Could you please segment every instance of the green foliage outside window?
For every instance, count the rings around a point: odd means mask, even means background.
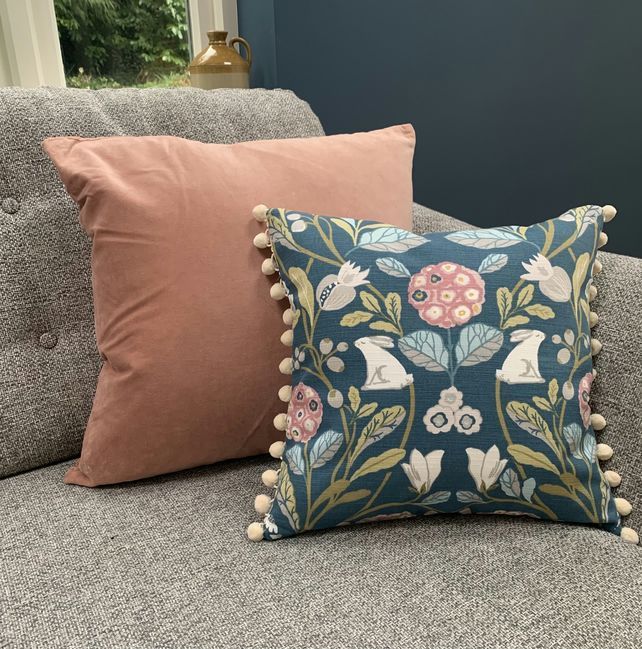
[[[165,86],[186,85],[185,69],[190,59],[187,37],[187,20],[184,0],[55,0],[57,21],[68,87],[76,87]]]

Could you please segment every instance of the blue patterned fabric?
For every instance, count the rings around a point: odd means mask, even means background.
[[[326,527],[440,513],[525,515],[541,519],[598,525],[619,534],[620,518],[596,457],[596,441],[590,418],[589,395],[593,378],[589,316],[589,293],[597,244],[603,223],[602,208],[587,205],[537,225],[421,235],[376,222],[326,217],[277,209],[268,210],[268,230],[274,257],[294,311],[292,391],[287,414],[286,443],[274,499],[264,522],[264,539],[275,539]]]

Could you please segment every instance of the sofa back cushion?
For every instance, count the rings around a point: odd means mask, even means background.
[[[48,88],[36,89],[0,88],[0,478],[79,455],[86,420],[90,412],[100,364],[94,333],[90,265],[90,241],[79,226],[77,206],[67,194],[52,163],[41,148],[41,141],[50,136],[172,135],[205,142],[228,143],[253,140],[324,135],[320,123],[307,104],[288,91],[242,90],[139,90],[131,89],[92,91]]]

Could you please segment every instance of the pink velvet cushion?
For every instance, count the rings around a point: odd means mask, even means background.
[[[262,453],[278,435],[271,420],[281,410],[276,391],[285,382],[275,367],[290,352],[278,340],[284,328],[280,306],[267,296],[272,280],[256,272],[266,255],[247,243],[257,231],[250,212],[256,203],[291,205],[308,212],[375,218],[409,229],[411,225],[414,129],[408,124],[368,133],[226,145],[200,143],[172,137],[51,138],[43,142],[71,196],[79,203],[81,225],[93,239],[92,263],[97,345],[104,360],[79,462],[66,475],[65,482],[90,486],[128,481],[223,460]]]

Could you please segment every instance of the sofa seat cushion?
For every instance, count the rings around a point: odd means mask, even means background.
[[[62,485],[61,478],[69,464],[61,464],[6,479],[0,483],[0,646],[14,649],[41,646],[66,648],[171,647],[392,649],[425,646],[462,649],[485,647],[566,647],[634,649],[642,645],[639,611],[642,607],[642,549],[622,543],[616,536],[596,529],[500,517],[434,517],[327,531],[322,545],[313,533],[278,543],[253,544],[244,539],[244,523],[250,516],[257,475],[273,464],[267,458],[226,463],[122,486],[88,490]]]

